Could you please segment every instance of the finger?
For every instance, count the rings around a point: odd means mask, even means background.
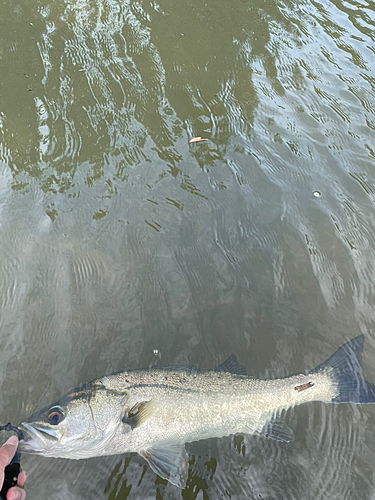
[[[21,489],[16,487],[13,487],[7,491],[6,500],[25,500],[26,496],[26,492],[25,491]]]
[[[18,486],[19,486],[23,487],[27,480],[27,476],[26,472],[23,471],[22,470],[18,476],[17,482]]]
[[[0,468],[5,468],[6,465],[8,465],[16,452],[18,445],[18,438],[15,436],[11,436],[4,444],[0,449]]]
[[[15,453],[18,446],[18,441],[17,437],[13,436],[8,439],[0,449],[0,484],[3,484],[4,478],[4,469],[10,462]]]

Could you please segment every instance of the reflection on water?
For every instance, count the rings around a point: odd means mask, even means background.
[[[259,377],[278,377],[311,368],[360,331],[367,335],[363,364],[369,380],[375,380],[371,362],[374,350],[374,196],[375,190],[373,133],[375,128],[374,3],[365,1],[222,2],[82,0],[24,2],[2,4],[0,39],[1,88],[0,109],[0,248],[1,422],[19,422],[34,409],[55,400],[74,386],[113,371],[159,364],[192,364],[208,370],[234,352],[250,374]],[[156,476],[138,455],[100,458],[77,462],[24,456],[24,465],[30,473],[29,498],[53,498],[164,499],[368,499],[374,496],[373,407],[327,406],[316,403],[290,411],[286,416],[297,437],[294,443],[286,444],[243,435],[189,444],[191,462],[187,489],[182,492]],[[189,145],[192,136],[207,138],[207,142]]]

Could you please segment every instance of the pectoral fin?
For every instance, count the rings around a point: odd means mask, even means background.
[[[153,471],[162,478],[181,488],[185,488],[188,474],[188,455],[186,452],[184,445],[166,445],[164,446],[155,446],[139,452],[141,456],[146,459]]]
[[[148,401],[143,401],[136,404],[125,414],[122,420],[124,423],[128,425],[133,429],[141,425],[145,421],[153,414],[154,410],[154,400]]]
[[[259,433],[259,435],[269,438],[277,440],[283,442],[289,442],[294,440],[294,433],[282,420],[278,419],[273,419],[267,423]]]

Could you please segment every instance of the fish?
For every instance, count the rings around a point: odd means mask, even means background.
[[[327,403],[349,403],[358,404],[375,402],[375,386],[364,379],[361,364],[364,336],[360,335],[345,343],[325,361],[315,368],[305,373],[298,373],[284,378],[263,380],[248,376],[233,355],[211,371],[203,372],[190,366],[174,366],[132,370],[101,377],[69,392],[57,402],[34,413],[20,425],[25,438],[20,441],[18,451],[22,453],[71,459],[84,459],[92,457],[136,452],[144,458],[155,473],[179,488],[184,488],[188,477],[189,457],[184,444],[204,439],[217,438],[237,434],[255,434],[288,443],[294,439],[293,431],[287,426],[282,418],[286,409],[305,403],[316,401]]]

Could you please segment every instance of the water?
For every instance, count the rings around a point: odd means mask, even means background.
[[[251,375],[266,378],[312,369],[346,341],[361,332],[365,334],[364,370],[368,379],[375,381],[374,355],[375,161],[375,3],[366,1],[224,1],[196,2],[90,0],[39,1],[9,0],[0,4],[0,247],[1,423],[18,423],[34,410],[54,401],[69,389],[103,374],[130,368],[189,363],[209,370],[233,352]],[[188,488],[183,492],[157,478],[140,456],[130,455],[77,461],[24,457],[22,462],[30,477],[27,488],[28,498],[85,499],[315,499],[375,499],[375,407],[329,406],[317,403],[296,408],[285,415],[297,438],[292,444],[285,444],[245,435],[188,444],[191,460]],[[190,145],[188,140],[199,135],[209,141]]]

